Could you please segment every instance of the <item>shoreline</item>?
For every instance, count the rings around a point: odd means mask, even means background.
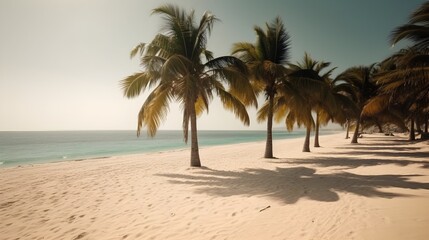
[[[53,159],[49,160],[37,160],[34,162],[30,162],[26,161],[21,163],[17,163],[15,164],[9,163],[5,165],[4,162],[0,162],[0,170],[3,169],[14,168],[31,167],[36,165],[57,163],[73,161],[84,161],[100,159],[106,159],[114,157],[126,156],[131,155],[137,155],[155,153],[161,153],[173,151],[185,151],[190,149],[190,145],[183,147],[175,147],[163,150],[149,150],[140,152],[120,153],[115,153],[97,156],[82,157],[74,158]],[[199,149],[215,146],[225,146],[244,143],[256,143],[265,141],[265,139],[255,141],[246,141],[234,143],[224,143],[216,144],[200,145]],[[337,134],[344,130],[330,129],[326,129],[324,132],[323,129],[320,133],[321,136],[328,135]],[[273,139],[273,141],[279,141],[289,139],[295,139],[300,138],[304,139],[304,136],[294,136],[289,138],[285,138]],[[205,132],[210,131],[217,132],[216,130],[204,130]],[[56,132],[66,132],[64,131],[53,131]],[[221,130],[221,132],[227,131],[229,130]],[[179,130],[175,130],[173,131],[182,132]],[[261,130],[257,132],[265,132]],[[99,131],[102,132],[107,132],[105,131]]]
[[[321,149],[311,147],[312,153],[301,153],[304,138],[274,140],[274,159],[263,159],[264,141],[229,145],[202,147],[200,151],[203,168],[189,168],[189,151],[170,151],[117,156],[111,158],[45,164],[29,167],[0,169],[0,235],[7,239],[169,239],[375,239],[427,239],[429,235],[429,172],[429,141],[407,142],[403,136],[386,136],[379,134],[365,134],[355,146],[343,137],[343,133],[320,136]]]

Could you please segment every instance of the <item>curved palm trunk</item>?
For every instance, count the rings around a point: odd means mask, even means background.
[[[307,127],[306,131],[306,135],[303,148],[303,152],[310,152],[310,139],[311,127]]]
[[[200,159],[199,155],[199,151],[197,133],[197,125],[195,109],[194,107],[190,107],[192,108],[190,115],[191,125],[191,161],[190,163],[191,167],[201,167]]]
[[[273,116],[273,103],[274,101],[273,96],[269,96],[269,109],[267,121],[267,135],[265,151],[264,158],[273,158],[273,153],[272,134]]]
[[[316,118],[315,134],[314,147],[320,147],[319,142],[319,130],[320,126],[319,117],[319,113],[317,113]]]
[[[349,139],[350,138],[349,135],[350,123],[348,119],[346,123],[347,125],[346,131],[346,135],[345,139]]]
[[[415,126],[414,119],[415,118],[411,118],[410,125],[411,125],[410,128],[410,132],[409,139],[410,141],[414,141],[415,139],[415,131],[414,124]]]
[[[356,123],[356,127],[353,135],[351,143],[358,143],[359,128],[360,128],[361,117],[359,116]]]

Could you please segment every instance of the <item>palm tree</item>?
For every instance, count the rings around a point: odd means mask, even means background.
[[[351,143],[358,143],[359,131],[362,119],[362,111],[367,101],[377,94],[377,87],[373,78],[373,76],[376,70],[375,64],[368,66],[364,66],[352,67],[347,69],[339,75],[337,77],[338,81],[343,81],[353,86],[356,91],[356,105],[359,110],[359,114],[356,120],[355,129],[352,139]]]
[[[250,71],[252,84],[256,95],[264,91],[269,110],[263,113],[267,116],[258,117],[258,120],[267,119],[267,137],[264,158],[273,158],[272,131],[274,108],[274,99],[282,82],[286,77],[286,69],[284,65],[288,62],[289,56],[289,36],[281,20],[278,16],[271,23],[267,23],[265,31],[258,26],[254,27],[257,39],[255,44],[246,42],[235,43],[233,47],[232,53],[246,63]],[[263,112],[259,111],[259,115]]]
[[[429,112],[429,87],[427,74],[429,70],[429,49],[420,49],[412,47],[407,49],[403,49],[393,55],[382,62],[382,67],[383,71],[376,75],[375,78],[380,88],[378,95],[371,100],[364,108],[366,115],[379,115],[393,108],[396,112],[400,112],[400,117],[408,119],[410,123],[410,140],[415,140],[414,129],[415,122],[417,125],[417,129],[420,129],[420,122],[423,121]],[[401,123],[399,120],[395,122]]]
[[[429,2],[425,2],[415,11],[411,15],[408,23],[397,28],[392,32],[391,36],[391,40],[390,40],[393,45],[402,40],[407,39],[411,40],[416,48],[425,48],[429,47]]]
[[[314,142],[314,147],[320,147],[319,140],[319,135],[320,125],[325,126],[330,122],[328,121],[333,121],[337,111],[340,110],[337,101],[337,96],[333,85],[332,84],[331,73],[337,68],[332,68],[320,76],[328,88],[324,90],[329,90],[332,95],[330,95],[330,101],[326,101],[326,99],[324,99],[317,104],[316,109],[316,120]],[[331,62],[319,62],[316,66],[316,72],[320,75],[323,69],[330,66]]]
[[[304,59],[296,64],[289,64],[290,73],[289,74],[289,82],[295,86],[299,83],[298,91],[306,101],[301,103],[293,108],[286,117],[287,125],[292,126],[295,121],[298,125],[303,124],[306,128],[306,136],[303,148],[303,152],[310,152],[310,134],[312,129],[315,128],[316,132],[315,137],[315,147],[320,147],[318,137],[320,124],[327,123],[333,116],[333,111],[337,108],[327,80],[334,69],[332,69],[320,76],[321,72],[324,68],[329,67],[330,63],[321,61],[321,62],[314,60],[305,52]],[[299,111],[304,111],[307,113],[303,115],[300,114],[302,119],[296,117]],[[312,115],[312,111],[316,111],[316,122],[315,124]]]
[[[334,118],[334,122],[338,123],[343,126],[346,125],[346,139],[350,138],[349,137],[349,132],[351,119],[356,119],[360,113],[358,108],[356,105],[357,100],[356,91],[355,87],[349,83],[340,79],[337,77],[333,79],[329,79],[329,84],[331,91],[334,96],[335,101],[337,108],[335,112]]]
[[[143,126],[147,126],[148,135],[154,136],[159,126],[169,110],[169,102],[178,101],[183,111],[183,125],[184,141],[187,142],[189,125],[191,125],[191,157],[190,166],[195,167],[201,167],[197,134],[197,116],[209,108],[209,104],[215,94],[219,97],[226,108],[232,110],[244,124],[249,125],[249,118],[244,105],[237,97],[226,90],[223,83],[228,85],[234,92],[240,92],[242,96],[247,96],[248,103],[257,104],[252,88],[244,74],[247,70],[245,64],[235,57],[227,56],[214,58],[213,53],[206,49],[207,39],[217,18],[209,12],[205,12],[197,25],[193,11],[189,13],[173,5],[163,5],[153,10],[153,14],[163,15],[164,23],[163,32],[156,35],[154,39],[148,44],[142,43],[136,46],[131,52],[131,58],[140,54],[140,60],[143,70],[122,80],[121,83],[124,95],[129,98],[135,97],[148,88],[153,89],[142,106],[138,115],[138,125],[137,132],[138,136]]]

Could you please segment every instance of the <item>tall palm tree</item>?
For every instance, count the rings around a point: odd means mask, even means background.
[[[429,2],[425,2],[416,10],[411,14],[410,18],[408,23],[396,28],[391,35],[391,40],[390,40],[393,45],[402,40],[407,39],[411,40],[416,48],[425,48],[429,47]]]
[[[258,26],[254,27],[257,38],[256,43],[242,42],[234,43],[232,53],[246,63],[250,71],[252,83],[256,94],[264,92],[268,106],[268,111],[266,112],[267,126],[267,137],[264,158],[273,158],[272,132],[274,108],[274,99],[282,82],[286,76],[286,70],[285,65],[288,61],[289,57],[289,36],[281,20],[278,16],[271,23],[267,23],[265,30]],[[265,118],[257,118],[261,120]]]
[[[235,92],[240,92],[242,96],[247,96],[247,102],[257,104],[252,88],[244,74],[247,70],[245,64],[235,57],[227,56],[214,58],[213,53],[206,49],[207,39],[217,18],[209,12],[205,12],[197,24],[193,11],[189,13],[173,5],[163,5],[153,10],[153,14],[163,15],[164,23],[163,32],[157,34],[149,44],[142,43],[136,46],[131,52],[131,58],[140,54],[140,60],[143,70],[126,78],[121,81],[122,88],[125,96],[129,98],[136,97],[142,92],[149,88],[153,89],[142,106],[138,115],[138,125],[137,132],[139,136],[142,127],[147,126],[148,135],[154,136],[159,126],[169,110],[169,102],[174,101],[179,102],[183,111],[183,130],[185,143],[188,139],[189,122],[191,126],[191,158],[190,165],[194,167],[201,167],[197,134],[197,116],[209,108],[209,104],[215,94],[219,96],[221,101],[227,109],[231,109],[244,124],[249,125],[249,118],[244,105],[237,97],[225,89],[225,83]]]
[[[373,76],[376,70],[375,64],[368,66],[364,66],[352,67],[347,69],[339,75],[337,77],[338,80],[344,81],[353,86],[356,91],[356,105],[359,110],[359,114],[356,120],[355,129],[352,139],[351,143],[358,143],[358,139],[360,127],[362,119],[362,111],[367,101],[377,94],[377,87]]]

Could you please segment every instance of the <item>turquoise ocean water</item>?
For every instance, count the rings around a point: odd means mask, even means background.
[[[135,131],[43,131],[41,132],[0,132],[0,167],[5,167],[30,164],[63,161],[114,156],[119,155],[150,152],[166,151],[170,150],[188,148],[190,144],[186,145],[183,141],[183,135],[182,131],[159,131],[154,139],[144,135],[137,139]],[[260,141],[264,141],[266,137],[265,131],[199,131],[198,134],[200,147],[238,143]],[[295,138],[304,136],[305,130],[296,130],[292,132],[282,131],[273,131],[273,139],[280,139]],[[327,134],[336,132],[338,131],[323,131],[322,134]]]

